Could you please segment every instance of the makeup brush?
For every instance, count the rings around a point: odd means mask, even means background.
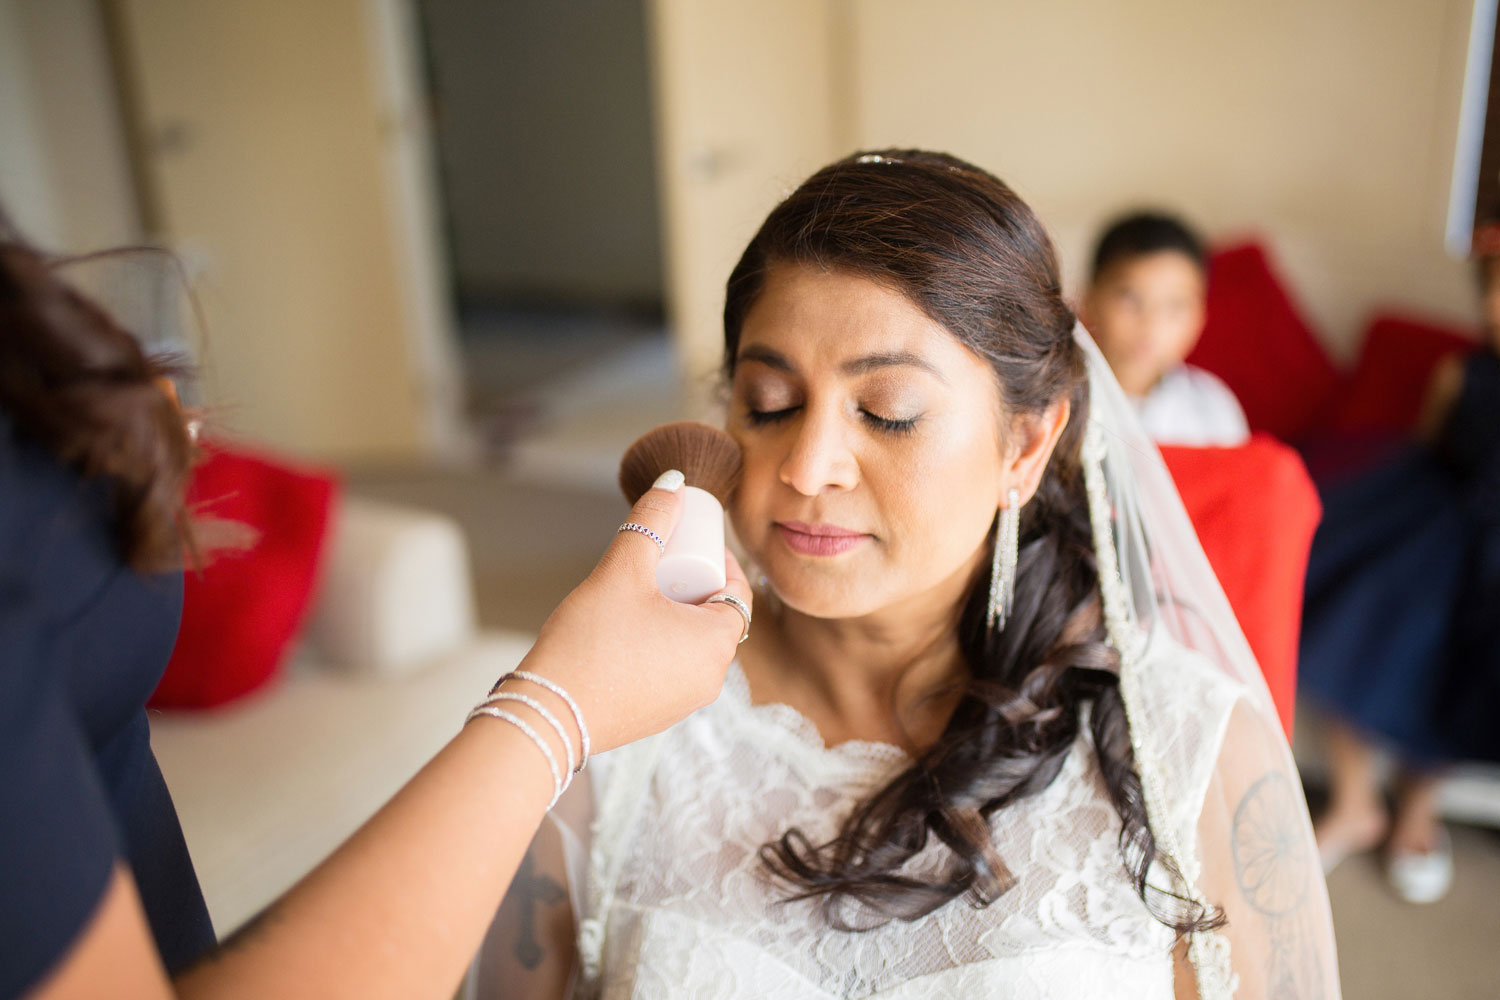
[[[742,458],[739,446],[726,432],[698,422],[678,422],[660,426],[639,438],[626,452],[621,461],[619,482],[626,499],[633,505],[665,470],[676,469],[685,475],[685,507],[680,520],[666,544],[657,572],[658,586],[666,596],[681,603],[697,603],[722,590],[726,582],[724,555],[724,505],[739,482]]]

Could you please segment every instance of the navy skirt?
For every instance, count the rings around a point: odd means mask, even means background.
[[[1432,766],[1461,753],[1450,713],[1455,692],[1464,688],[1461,665],[1454,657],[1456,612],[1466,573],[1466,550],[1472,533],[1449,471],[1425,448],[1414,446],[1402,449],[1369,470],[1320,487],[1325,513],[1314,539],[1309,562],[1299,663],[1299,692],[1320,709],[1395,750],[1410,766]]]

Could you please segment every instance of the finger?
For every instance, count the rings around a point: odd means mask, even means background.
[[[725,549],[726,585],[717,593],[732,595],[744,603],[747,608],[751,608],[753,618],[753,592],[743,571],[733,553]],[[742,613],[728,602],[714,601],[711,598],[700,607],[723,609],[714,613],[720,614],[726,624],[725,628],[732,624],[736,640],[748,632],[749,624]]]
[[[732,551],[726,548],[725,553],[726,583],[724,590],[739,597],[749,605],[753,605],[753,590],[743,569]]]
[[[681,517],[684,506],[680,474],[674,479],[670,478],[671,473],[666,473],[656,482],[663,485],[647,490],[635,503],[623,523],[637,525],[645,530],[619,530],[601,562],[619,559],[649,567],[653,571],[662,553],[662,547],[671,535]]]

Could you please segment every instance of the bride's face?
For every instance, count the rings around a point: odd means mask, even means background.
[[[744,477],[729,511],[739,538],[785,604],[815,618],[845,618],[866,615],[924,595],[950,590],[955,597],[988,554],[987,533],[1011,478],[1000,437],[1000,392],[991,367],[900,293],[850,273],[786,265],[773,270],[743,324],[733,382],[728,429],[744,449]]]

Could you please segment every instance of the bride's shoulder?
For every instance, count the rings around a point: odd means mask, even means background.
[[[1240,698],[1248,694],[1246,686],[1217,665],[1203,653],[1184,644],[1164,630],[1158,629],[1150,634],[1136,665],[1140,691],[1156,709],[1167,711],[1191,707],[1199,710],[1211,706],[1221,706],[1227,711]]]
[[[1147,727],[1140,743],[1151,748],[1158,768],[1171,786],[1182,790],[1187,801],[1193,801],[1205,787],[1214,770],[1238,707],[1249,705],[1253,696],[1248,688],[1199,651],[1189,648],[1160,630],[1152,635],[1135,668],[1135,704],[1130,707],[1131,724]]]

